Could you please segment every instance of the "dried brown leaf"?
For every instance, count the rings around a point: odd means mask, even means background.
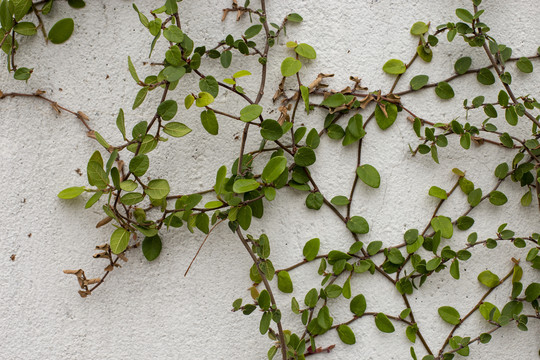
[[[102,227],[103,226],[110,222],[113,219],[109,217],[107,217],[103,219],[96,224],[96,228]]]

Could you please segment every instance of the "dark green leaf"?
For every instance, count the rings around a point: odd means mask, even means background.
[[[413,77],[410,82],[410,85],[413,90],[418,90],[425,86],[428,82],[429,81],[429,77],[426,75],[418,75],[414,77]]]
[[[356,343],[356,339],[354,333],[348,325],[342,324],[337,329],[338,334],[341,340],[342,341],[346,344],[351,345]]]
[[[442,99],[450,99],[454,97],[455,95],[453,88],[446,82],[439,82],[436,87],[435,89],[435,93]]]
[[[393,325],[386,315],[382,313],[378,313],[375,317],[375,323],[377,327],[381,332],[390,333],[394,332],[395,330],[394,326]]]
[[[159,256],[162,249],[162,243],[161,239],[158,234],[150,237],[145,237],[142,244],[142,251],[145,257],[149,261],[153,261]]]
[[[68,40],[72,34],[74,29],[74,23],[73,19],[69,18],[64,18],[55,23],[50,30],[48,34],[48,39],[54,44],[60,44]]]
[[[358,216],[353,216],[347,223],[347,227],[351,232],[359,234],[365,234],[369,232],[369,225],[367,221],[362,217]]]
[[[380,176],[376,168],[368,164],[364,164],[364,165],[359,166],[356,171],[359,178],[367,185],[373,188],[378,188],[380,185]]]
[[[457,74],[465,74],[469,69],[472,63],[472,59],[469,57],[463,57],[459,59],[455,62],[454,68]]]
[[[298,150],[294,156],[294,160],[297,165],[300,166],[304,167],[312,165],[316,161],[316,157],[315,153],[312,149],[305,147],[303,147],[299,149]]]

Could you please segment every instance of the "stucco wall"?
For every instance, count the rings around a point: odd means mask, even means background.
[[[98,207],[84,211],[86,198],[63,202],[55,195],[66,186],[86,186],[86,175],[80,176],[75,169],[85,171],[88,158],[99,145],[87,138],[83,126],[67,113],[58,115],[46,104],[36,100],[16,98],[0,100],[0,149],[2,153],[0,227],[0,359],[263,359],[271,342],[258,332],[259,315],[244,316],[230,311],[233,299],[248,298],[250,257],[225,225],[213,232],[187,277],[182,275],[204,237],[199,233],[192,235],[185,228],[163,233],[164,245],[160,258],[149,264],[138,250],[128,253],[129,262],[109,276],[104,284],[88,299],[79,298],[75,277],[64,275],[61,270],[83,268],[89,276],[102,274],[103,262],[92,258],[94,246],[108,241],[112,227],[94,228],[102,216]],[[128,72],[126,59],[129,54],[141,74],[151,74],[152,68],[144,66],[152,37],[139,23],[129,0],[94,0],[77,12],[59,1],[51,19],[74,17],[76,26],[72,39],[60,46],[45,45],[39,36],[22,41],[17,63],[36,69],[29,83],[14,81],[4,68],[0,73],[0,90],[27,92],[43,89],[50,98],[71,109],[84,111],[90,118],[90,124],[114,144],[122,141],[114,123],[119,107],[125,108],[128,128],[151,117],[159,99],[154,92],[139,110],[130,110],[137,90]],[[329,82],[339,89],[349,84],[349,75],[359,76],[370,90],[390,88],[393,79],[380,69],[390,57],[408,61],[417,42],[409,33],[410,25],[421,20],[436,25],[455,20],[454,8],[471,6],[469,1],[388,0],[334,1],[299,1],[271,0],[267,2],[270,20],[277,23],[289,12],[298,12],[305,18],[301,25],[292,25],[271,52],[266,96],[270,99],[280,79],[279,66],[288,51],[284,45],[289,39],[309,43],[317,49],[318,59],[306,62],[302,71],[307,82],[320,72],[336,74]],[[449,189],[455,180],[450,170],[457,166],[486,190],[495,184],[494,167],[503,160],[510,161],[511,155],[492,146],[473,146],[468,152],[460,148],[455,138],[441,154],[438,166],[427,156],[410,157],[407,145],[418,143],[409,123],[402,114],[394,126],[384,133],[372,125],[364,144],[363,161],[377,167],[383,180],[379,189],[358,186],[353,213],[367,218],[372,231],[362,241],[382,240],[386,245],[401,243],[404,229],[425,227],[437,202],[426,194],[432,185]],[[200,124],[198,112],[183,110],[176,116],[194,130],[189,136],[163,144],[151,157],[149,176],[169,179],[173,193],[194,192],[212,187],[217,168],[230,165],[237,154],[242,124],[220,118],[220,135],[210,138]],[[272,258],[277,269],[300,261],[303,243],[314,237],[321,238],[322,252],[350,247],[351,237],[329,209],[306,210],[303,193],[285,190],[267,207],[264,221],[254,221],[249,233],[267,233],[272,243]],[[475,276],[487,268],[502,276],[511,268],[510,256],[524,260],[526,252],[504,244],[494,250],[474,249],[473,259],[462,265],[462,280],[454,281],[446,271],[429,278],[421,290],[409,297],[422,331],[431,347],[439,349],[451,327],[438,317],[436,308],[447,304],[465,314],[484,294]],[[509,44],[518,55],[534,55],[539,44],[538,9],[537,1],[486,1],[488,8],[483,17],[501,43]],[[353,323],[357,345],[342,345],[334,331],[319,341],[318,346],[338,344],[331,354],[317,356],[321,359],[407,359],[410,345],[399,323],[394,334],[381,334],[369,318]],[[197,43],[214,44],[228,33],[239,35],[248,25],[247,21],[236,23],[233,16],[221,23],[221,9],[229,5],[229,1],[187,0],[180,4],[184,29]],[[518,205],[523,191],[513,182],[502,186],[510,201],[500,208],[484,203],[474,210],[474,228],[481,238],[492,236],[503,221],[522,236],[539,230],[537,211]],[[430,90],[408,97],[406,101],[418,115],[438,123],[466,116],[460,102],[480,94],[494,100],[500,88],[480,86],[472,75],[452,84],[457,94],[453,101],[442,101]],[[353,176],[356,151],[325,138],[317,151],[318,161],[312,170],[327,197],[348,193]],[[472,345],[471,359],[538,359],[540,323],[531,321],[528,333],[511,326],[496,332],[490,345]],[[470,49],[456,38],[457,45],[441,41],[430,65],[417,61],[398,87],[405,90],[412,75],[426,73],[435,81],[452,75],[454,61],[464,54],[472,54],[474,68],[487,63],[483,51]],[[365,294],[369,310],[397,314],[404,308],[399,295],[379,276],[357,276],[353,282],[353,293]],[[225,72],[216,62],[206,63],[203,70],[221,79],[245,67],[254,71],[254,76],[244,81],[247,92],[256,92],[258,68],[255,59],[248,59],[248,66],[241,67],[238,62]],[[319,284],[315,264],[291,272],[297,299]],[[511,64],[517,94],[538,93],[538,74],[521,75]],[[473,337],[489,328],[477,313],[457,333]],[[284,327],[299,330],[299,318],[290,316],[290,297],[279,294],[277,301],[284,310]],[[440,211],[453,219],[466,209],[466,198],[460,193]],[[197,90],[194,76],[171,95],[180,102],[187,93]],[[507,302],[510,286],[506,284],[488,299],[499,306]],[[242,107],[231,94],[218,97],[216,108]],[[332,314],[336,323],[351,317],[344,301]],[[299,115],[308,127],[322,128],[322,117]],[[162,1],[137,1],[144,12],[161,5]],[[451,241],[455,248],[465,243],[467,232],[461,232]],[[526,281],[538,281],[538,272],[525,271]],[[483,117],[473,113],[470,121],[482,122]],[[259,141],[255,139],[248,146],[256,149]],[[425,354],[420,344],[416,344],[417,353]],[[505,128],[501,116],[496,122]]]

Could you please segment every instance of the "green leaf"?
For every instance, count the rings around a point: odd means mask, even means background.
[[[397,117],[397,106],[392,103],[381,102],[385,105],[385,109],[387,114],[386,116],[379,103],[375,109],[375,116],[378,126],[383,130],[385,130],[391,126],[395,121]]]
[[[316,51],[309,45],[305,43],[299,43],[295,48],[295,52],[299,55],[305,58],[310,59],[315,59],[316,57]]]
[[[313,149],[315,149],[319,146],[320,142],[320,137],[316,129],[314,128],[312,129],[311,129],[306,138],[306,145]]]
[[[497,112],[495,108],[492,104],[486,104],[488,105],[484,106],[484,111],[486,115],[492,118],[496,118],[498,116]]]
[[[329,285],[325,288],[325,292],[328,298],[335,298],[339,297],[342,293],[342,288],[338,285],[334,284],[330,284],[332,285]]]
[[[260,183],[253,179],[239,179],[234,182],[233,187],[233,191],[236,193],[241,194],[239,193],[244,193],[255,190],[260,186]]]
[[[447,192],[443,189],[440,188],[436,186],[432,186],[429,191],[429,195],[440,199],[445,200],[447,199]]]
[[[309,88],[305,86],[300,86],[301,94],[302,98],[304,101],[305,109],[308,114],[309,114],[310,107],[309,104]]]
[[[182,78],[185,74],[186,73],[186,69],[184,67],[180,66],[181,67],[175,66],[167,66],[163,69],[162,73],[166,80],[172,83],[177,81]],[[200,102],[201,104],[203,100],[196,99]],[[212,99],[213,100],[209,102],[211,103],[214,100]]]
[[[199,86],[200,90],[204,92],[208,92],[210,94],[215,98],[218,96],[219,92],[219,85],[217,81],[214,77],[210,76],[206,76],[206,77],[200,80],[199,82]]]
[[[178,26],[174,25],[170,25],[170,26],[166,28],[163,32],[164,37],[171,42],[176,43],[181,43],[184,39],[184,35],[182,31]]]
[[[231,65],[232,59],[232,52],[228,50],[222,53],[220,59],[221,65],[224,67],[222,68],[227,68]]]
[[[21,35],[28,36],[32,36],[36,34],[37,30],[36,25],[31,22],[20,22],[15,25],[14,30],[17,33]]]
[[[311,193],[307,196],[306,200],[306,204],[307,208],[315,210],[319,210],[322,206],[324,202],[324,199],[320,192],[314,192],[316,193]]]
[[[178,105],[176,101],[172,100],[165,100],[158,106],[157,111],[158,115],[164,120],[167,121],[173,119],[176,114],[178,109]]]
[[[357,295],[351,300],[350,305],[350,311],[359,317],[363,315],[365,312],[367,306],[366,301],[364,295],[360,294],[358,295]]]
[[[372,256],[378,253],[378,252],[381,248],[383,244],[382,241],[373,241],[371,242],[370,242],[367,248],[367,250],[368,254]]]
[[[433,53],[431,49],[427,46],[419,45],[417,48],[417,53],[420,58],[426,62],[431,62],[431,61],[433,57]]]
[[[472,59],[469,57],[463,57],[459,59],[455,62],[454,68],[457,74],[465,74],[469,69],[472,63]]]
[[[109,181],[108,177],[103,168],[103,165],[98,162],[94,161],[89,161],[87,168],[87,172],[89,183],[90,185],[95,186],[99,189],[104,189],[108,186]]]
[[[498,165],[495,170],[495,176],[500,179],[504,179],[508,173],[509,169],[509,167],[507,163],[502,163]]]
[[[525,207],[529,206],[531,204],[532,200],[532,194],[531,190],[529,190],[523,195],[520,201],[521,205]]]
[[[130,205],[134,205],[142,201],[143,199],[144,198],[142,194],[138,193],[130,193],[123,195],[120,200],[122,204],[130,206]]]
[[[492,72],[487,68],[481,68],[477,74],[477,81],[484,85],[491,85],[495,83],[495,78]]]
[[[271,158],[263,170],[262,175],[262,179],[266,182],[270,183],[276,180],[283,172],[287,166],[287,161],[285,157],[281,156],[276,156]]]
[[[500,281],[499,277],[495,274],[488,270],[484,271],[478,275],[478,281],[484,285],[490,288],[494,288],[498,285]]]
[[[314,308],[316,305],[318,301],[318,293],[316,289],[314,288],[312,288],[306,295],[304,301],[305,305],[310,308]]]
[[[493,205],[500,206],[505,204],[508,200],[504,193],[503,193],[499,191],[492,191],[489,195],[489,200]]]
[[[482,190],[479,188],[472,190],[468,195],[468,200],[469,204],[473,207],[477,206],[481,201],[482,199]]]
[[[297,165],[300,166],[304,167],[312,165],[316,161],[316,157],[315,153],[312,149],[305,147],[303,147],[299,149],[298,150],[294,156],[294,160]]]
[[[177,1],[175,0],[166,0],[165,5],[165,10],[166,14],[171,15],[172,15],[178,12],[178,8]]]
[[[391,59],[386,62],[383,66],[383,71],[389,74],[397,75],[399,74],[403,74],[406,70],[406,66],[401,60],[395,59]]]
[[[114,254],[118,254],[123,252],[127,247],[129,242],[130,236],[130,232],[122,228],[117,228],[112,234],[110,240],[110,244],[111,250]]]
[[[295,59],[291,57],[288,57],[282,62],[281,67],[281,72],[284,77],[286,77],[294,75],[301,69],[302,65],[300,61]]]
[[[498,321],[500,316],[500,312],[498,308],[493,304],[489,302],[484,302],[480,305],[479,310],[480,314],[487,320],[492,320],[497,322]]]
[[[354,333],[348,325],[342,324],[337,329],[338,334],[342,342],[349,345],[355,344],[356,342],[355,334]]]
[[[204,107],[209,105],[214,102],[214,97],[210,94],[206,92],[200,92],[195,102],[197,107]]]
[[[395,331],[395,329],[393,325],[386,315],[382,313],[378,313],[375,317],[375,323],[378,329],[382,332],[387,333],[391,333]]]
[[[54,44],[60,44],[68,40],[72,34],[74,29],[74,22],[72,18],[64,18],[55,23],[48,33],[48,39]]]
[[[170,190],[169,184],[167,180],[163,179],[154,179],[149,182],[146,189],[143,191],[151,198],[157,200],[165,198],[169,194]]]
[[[13,13],[16,21],[20,21],[28,12],[32,6],[32,1],[30,0],[10,0],[13,5]]]
[[[135,175],[135,176],[140,177],[144,175],[148,169],[149,167],[149,159],[147,155],[137,155],[131,159],[129,166],[129,171]]]
[[[460,323],[460,315],[458,311],[452,307],[448,306],[443,306],[438,309],[438,312],[441,318],[448,323],[452,325],[456,325]]]
[[[368,164],[363,164],[365,165],[361,165],[357,168],[356,172],[359,178],[367,185],[373,188],[378,188],[380,185],[380,175],[376,169],[376,168]]]
[[[516,126],[518,123],[518,116],[516,112],[516,110],[514,106],[511,106],[505,109],[505,118],[509,125],[510,124],[512,126]]]
[[[254,120],[260,116],[263,110],[262,106],[261,106],[257,104],[252,104],[243,108],[240,112],[240,119],[245,122],[249,122],[253,120]]]
[[[242,206],[238,212],[237,219],[237,220],[242,229],[247,230],[250,226],[253,214],[252,208],[249,206],[243,206],[243,208]]]
[[[540,283],[532,283],[526,288],[525,293],[525,297],[526,301],[531,302],[532,302],[540,297]]]
[[[212,135],[217,135],[219,131],[219,124],[213,110],[204,110],[206,111],[202,111],[200,116],[201,118],[201,122],[205,130]]]
[[[244,36],[247,39],[249,39],[257,35],[262,29],[262,25],[260,24],[255,24],[257,25],[253,25],[250,27],[245,31]]]
[[[338,107],[346,103],[346,96],[341,93],[337,93],[328,97],[322,101],[320,105],[322,106],[326,106],[332,108]]]
[[[416,242],[418,238],[419,233],[417,229],[408,229],[404,234],[404,240],[405,240],[407,244],[412,244]]]
[[[345,136],[345,132],[342,127],[336,124],[331,124],[327,129],[328,137],[335,140],[338,140],[344,137]]]
[[[314,260],[318,253],[320,246],[320,239],[318,238],[313,238],[306,243],[303,249],[303,254],[304,258],[308,261],[310,261]]]
[[[142,87],[138,92],[135,99],[134,103],[132,107],[133,110],[140,106],[144,101],[148,92],[148,88],[146,87]]]
[[[5,29],[9,31],[12,27],[13,26],[12,7],[10,6],[10,2],[6,0],[2,0],[0,3],[0,24],[4,30],[3,34],[5,33]]]
[[[459,279],[460,278],[459,265],[459,261],[456,259],[454,259],[451,264],[450,268],[450,272],[451,276],[455,279]]]
[[[64,199],[72,199],[77,197],[85,191],[85,187],[70,187],[61,191],[58,195],[59,198]]]
[[[138,186],[138,185],[135,181],[131,180],[125,180],[120,183],[120,189],[130,192],[130,191],[134,191]]]
[[[504,107],[508,106],[509,101],[509,97],[505,90],[501,90],[498,95],[498,101],[500,105]]]
[[[246,76],[248,76],[252,75],[251,72],[250,72],[246,70],[241,70],[233,74],[233,78],[238,78]]]
[[[274,141],[280,139],[283,134],[283,130],[280,124],[275,120],[269,119],[267,119],[262,122],[260,132],[262,137],[267,140]]]
[[[192,129],[191,129],[184,124],[177,122],[169,122],[171,123],[167,123],[163,128],[163,131],[167,134],[174,137],[182,137],[186,135],[192,131]]]
[[[439,82],[436,87],[435,89],[435,93],[442,99],[450,99],[454,97],[455,95],[453,88],[446,82]]]
[[[444,238],[449,239],[452,237],[453,233],[453,226],[451,221],[449,217],[443,216],[437,216],[431,220],[431,225],[433,228],[435,232],[440,231],[441,231],[441,236]]]
[[[369,225],[367,221],[362,217],[358,216],[353,216],[347,223],[346,225],[349,230],[354,233],[361,234],[365,234],[369,232]]]
[[[162,243],[161,239],[158,234],[150,237],[145,237],[142,244],[142,251],[145,257],[149,261],[153,261],[159,256],[162,249]]]
[[[293,289],[293,284],[289,274],[287,271],[280,271],[277,275],[278,282],[278,286],[279,290],[285,293],[292,293]]]
[[[413,24],[410,30],[410,33],[413,35],[419,36],[427,32],[428,32],[429,28],[427,24],[421,21],[420,21]]]
[[[124,139],[126,140],[126,133],[125,124],[124,113],[123,109],[120,109],[117,117],[116,122],[117,127],[121,133]]]
[[[459,230],[463,230],[461,231],[468,230],[474,223],[474,219],[470,217],[466,216],[462,216],[457,219],[457,224],[456,224]]]
[[[128,68],[130,73],[132,77],[135,81],[137,84],[138,82],[139,84],[140,80],[137,73],[135,68],[129,55],[128,58]]]
[[[22,80],[24,81],[29,79],[33,70],[25,67],[21,67],[17,69],[14,74],[14,78],[17,80]]]
[[[462,8],[458,8],[455,12],[458,17],[462,20],[467,23],[472,23],[473,19],[473,15],[467,10]]]
[[[335,197],[331,199],[331,203],[337,206],[344,206],[349,204],[349,200],[347,197],[343,196],[335,196]]]
[[[422,88],[427,84],[429,80],[429,76],[425,75],[417,75],[411,79],[410,84],[411,88],[416,91]]]
[[[517,61],[516,65],[521,72],[526,73],[532,73],[533,71],[533,65],[531,61],[527,58],[526,57],[522,57]]]
[[[289,21],[298,23],[303,21],[303,17],[296,13],[291,13],[287,15],[286,19]]]

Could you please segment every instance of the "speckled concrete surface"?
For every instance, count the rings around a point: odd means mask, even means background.
[[[192,235],[184,228],[164,234],[164,249],[159,259],[149,264],[138,250],[129,255],[129,263],[110,275],[98,291],[86,300],[79,297],[75,278],[63,274],[62,269],[84,268],[90,276],[100,274],[104,263],[91,258],[94,246],[108,240],[112,227],[94,228],[101,217],[98,207],[84,211],[85,199],[62,201],[55,196],[64,187],[86,185],[84,172],[88,158],[98,146],[87,138],[83,127],[69,114],[58,115],[43,102],[25,99],[0,100],[0,146],[2,157],[0,216],[0,359],[263,359],[271,342],[258,332],[258,316],[247,317],[230,311],[233,299],[248,296],[250,257],[226,227],[218,228],[206,244],[187,278],[182,275],[204,237],[200,233]],[[76,12],[60,1],[46,23],[68,16],[75,18],[76,28],[71,40],[60,46],[45,45],[39,37],[21,40],[18,64],[36,69],[29,83],[17,82],[4,70],[0,72],[0,91],[32,92],[39,88],[60,104],[87,113],[93,127],[115,144],[121,140],[114,123],[119,107],[125,108],[128,127],[151,116],[159,99],[154,92],[139,110],[130,110],[137,90],[127,70],[126,59],[129,54],[142,75],[153,71],[145,65],[151,39],[127,0],[94,0]],[[329,83],[342,89],[351,75],[358,76],[369,89],[389,89],[393,79],[380,70],[387,58],[410,59],[416,40],[408,33],[412,23],[422,20],[436,25],[454,20],[454,8],[470,6],[468,1],[387,0],[335,1],[300,1],[268,0],[269,19],[277,23],[291,10],[301,14],[305,21],[300,25],[291,25],[271,53],[267,91],[268,100],[276,89],[281,61],[288,52],[284,45],[290,39],[314,45],[319,58],[305,63],[302,73],[309,80],[321,72],[336,74]],[[387,244],[399,243],[406,228],[423,228],[437,202],[426,194],[432,184],[449,189],[454,180],[450,170],[458,166],[486,190],[496,182],[492,173],[500,158],[510,161],[510,155],[487,145],[464,152],[453,138],[440,155],[441,165],[436,165],[427,157],[410,157],[407,145],[417,143],[412,129],[402,114],[394,126],[384,133],[372,126],[364,143],[363,161],[376,166],[383,179],[378,190],[358,186],[353,212],[368,219],[372,231],[362,241],[382,240]],[[189,136],[163,144],[151,157],[150,177],[169,178],[174,193],[200,191],[212,185],[218,166],[230,166],[237,152],[242,125],[220,118],[220,135],[213,137],[205,136],[196,111],[181,110],[176,117],[195,130]],[[452,305],[464,315],[483,294],[475,275],[488,268],[500,275],[511,269],[510,256],[525,259],[525,253],[509,245],[492,250],[475,249],[473,260],[462,265],[462,279],[456,282],[445,272],[432,277],[410,299],[422,331],[431,347],[438,350],[451,327],[437,316],[438,306]],[[352,240],[328,209],[312,212],[303,205],[305,193],[285,191],[266,207],[265,221],[254,221],[251,233],[267,232],[273,244],[272,255],[277,269],[300,260],[303,243],[314,237],[321,237],[323,251],[348,248]],[[500,42],[512,46],[515,54],[534,55],[540,36],[538,3],[534,1],[490,1],[484,18]],[[410,345],[400,324],[394,334],[380,334],[370,318],[353,323],[357,345],[344,346],[333,332],[319,341],[318,345],[338,344],[331,354],[317,356],[321,359],[408,359]],[[238,35],[250,25],[230,18],[220,23],[221,10],[229,1],[187,0],[181,3],[184,27],[196,43],[214,44],[228,33]],[[499,209],[484,203],[473,211],[476,221],[473,229],[482,237],[492,236],[503,221],[521,235],[539,230],[537,213],[518,204],[523,191],[511,183],[502,186],[510,201]],[[312,171],[323,193],[330,197],[347,193],[352,180],[356,150],[324,138],[317,152],[318,160]],[[456,92],[455,101],[441,101],[429,90],[405,99],[416,114],[433,121],[465,120],[460,102],[480,94],[494,100],[499,89],[480,86],[472,76],[452,84]],[[471,359],[538,359],[540,325],[536,320],[525,334],[512,326],[496,332],[491,344],[471,346]],[[472,53],[474,67],[487,63],[482,51],[440,41],[431,64],[416,63],[398,87],[404,89],[413,75],[424,73],[436,80],[450,76],[456,58]],[[381,277],[357,276],[352,283],[354,293],[365,293],[369,310],[398,314],[403,308],[401,300]],[[294,295],[300,299],[317,283],[315,264],[291,273],[295,284]],[[523,75],[511,65],[517,94],[538,94],[539,74]],[[475,336],[489,328],[477,313],[458,331],[458,335]],[[286,328],[299,329],[299,319],[290,316],[290,296],[278,295]],[[236,62],[225,72],[213,61],[203,64],[204,71],[222,79],[243,68]],[[440,211],[454,218],[464,211],[465,199],[460,193]],[[180,102],[188,92],[197,90],[194,76],[171,95]],[[336,324],[351,317],[346,302],[332,308]],[[255,69],[253,78],[244,81],[247,92],[256,92],[257,63],[249,58],[247,68]],[[500,305],[508,301],[509,285],[491,295],[489,301]],[[216,107],[242,106],[231,94],[219,97]],[[321,129],[322,117],[301,115],[298,121]],[[161,1],[138,1],[139,9],[146,11],[161,5]],[[460,232],[451,243],[456,249],[465,242],[467,233]],[[538,271],[525,271],[526,282],[539,281]],[[479,123],[484,119],[472,113],[470,120]],[[419,343],[413,345],[419,354],[425,353]],[[259,144],[255,139],[247,145],[253,149]],[[504,118],[496,121],[504,128]]]

